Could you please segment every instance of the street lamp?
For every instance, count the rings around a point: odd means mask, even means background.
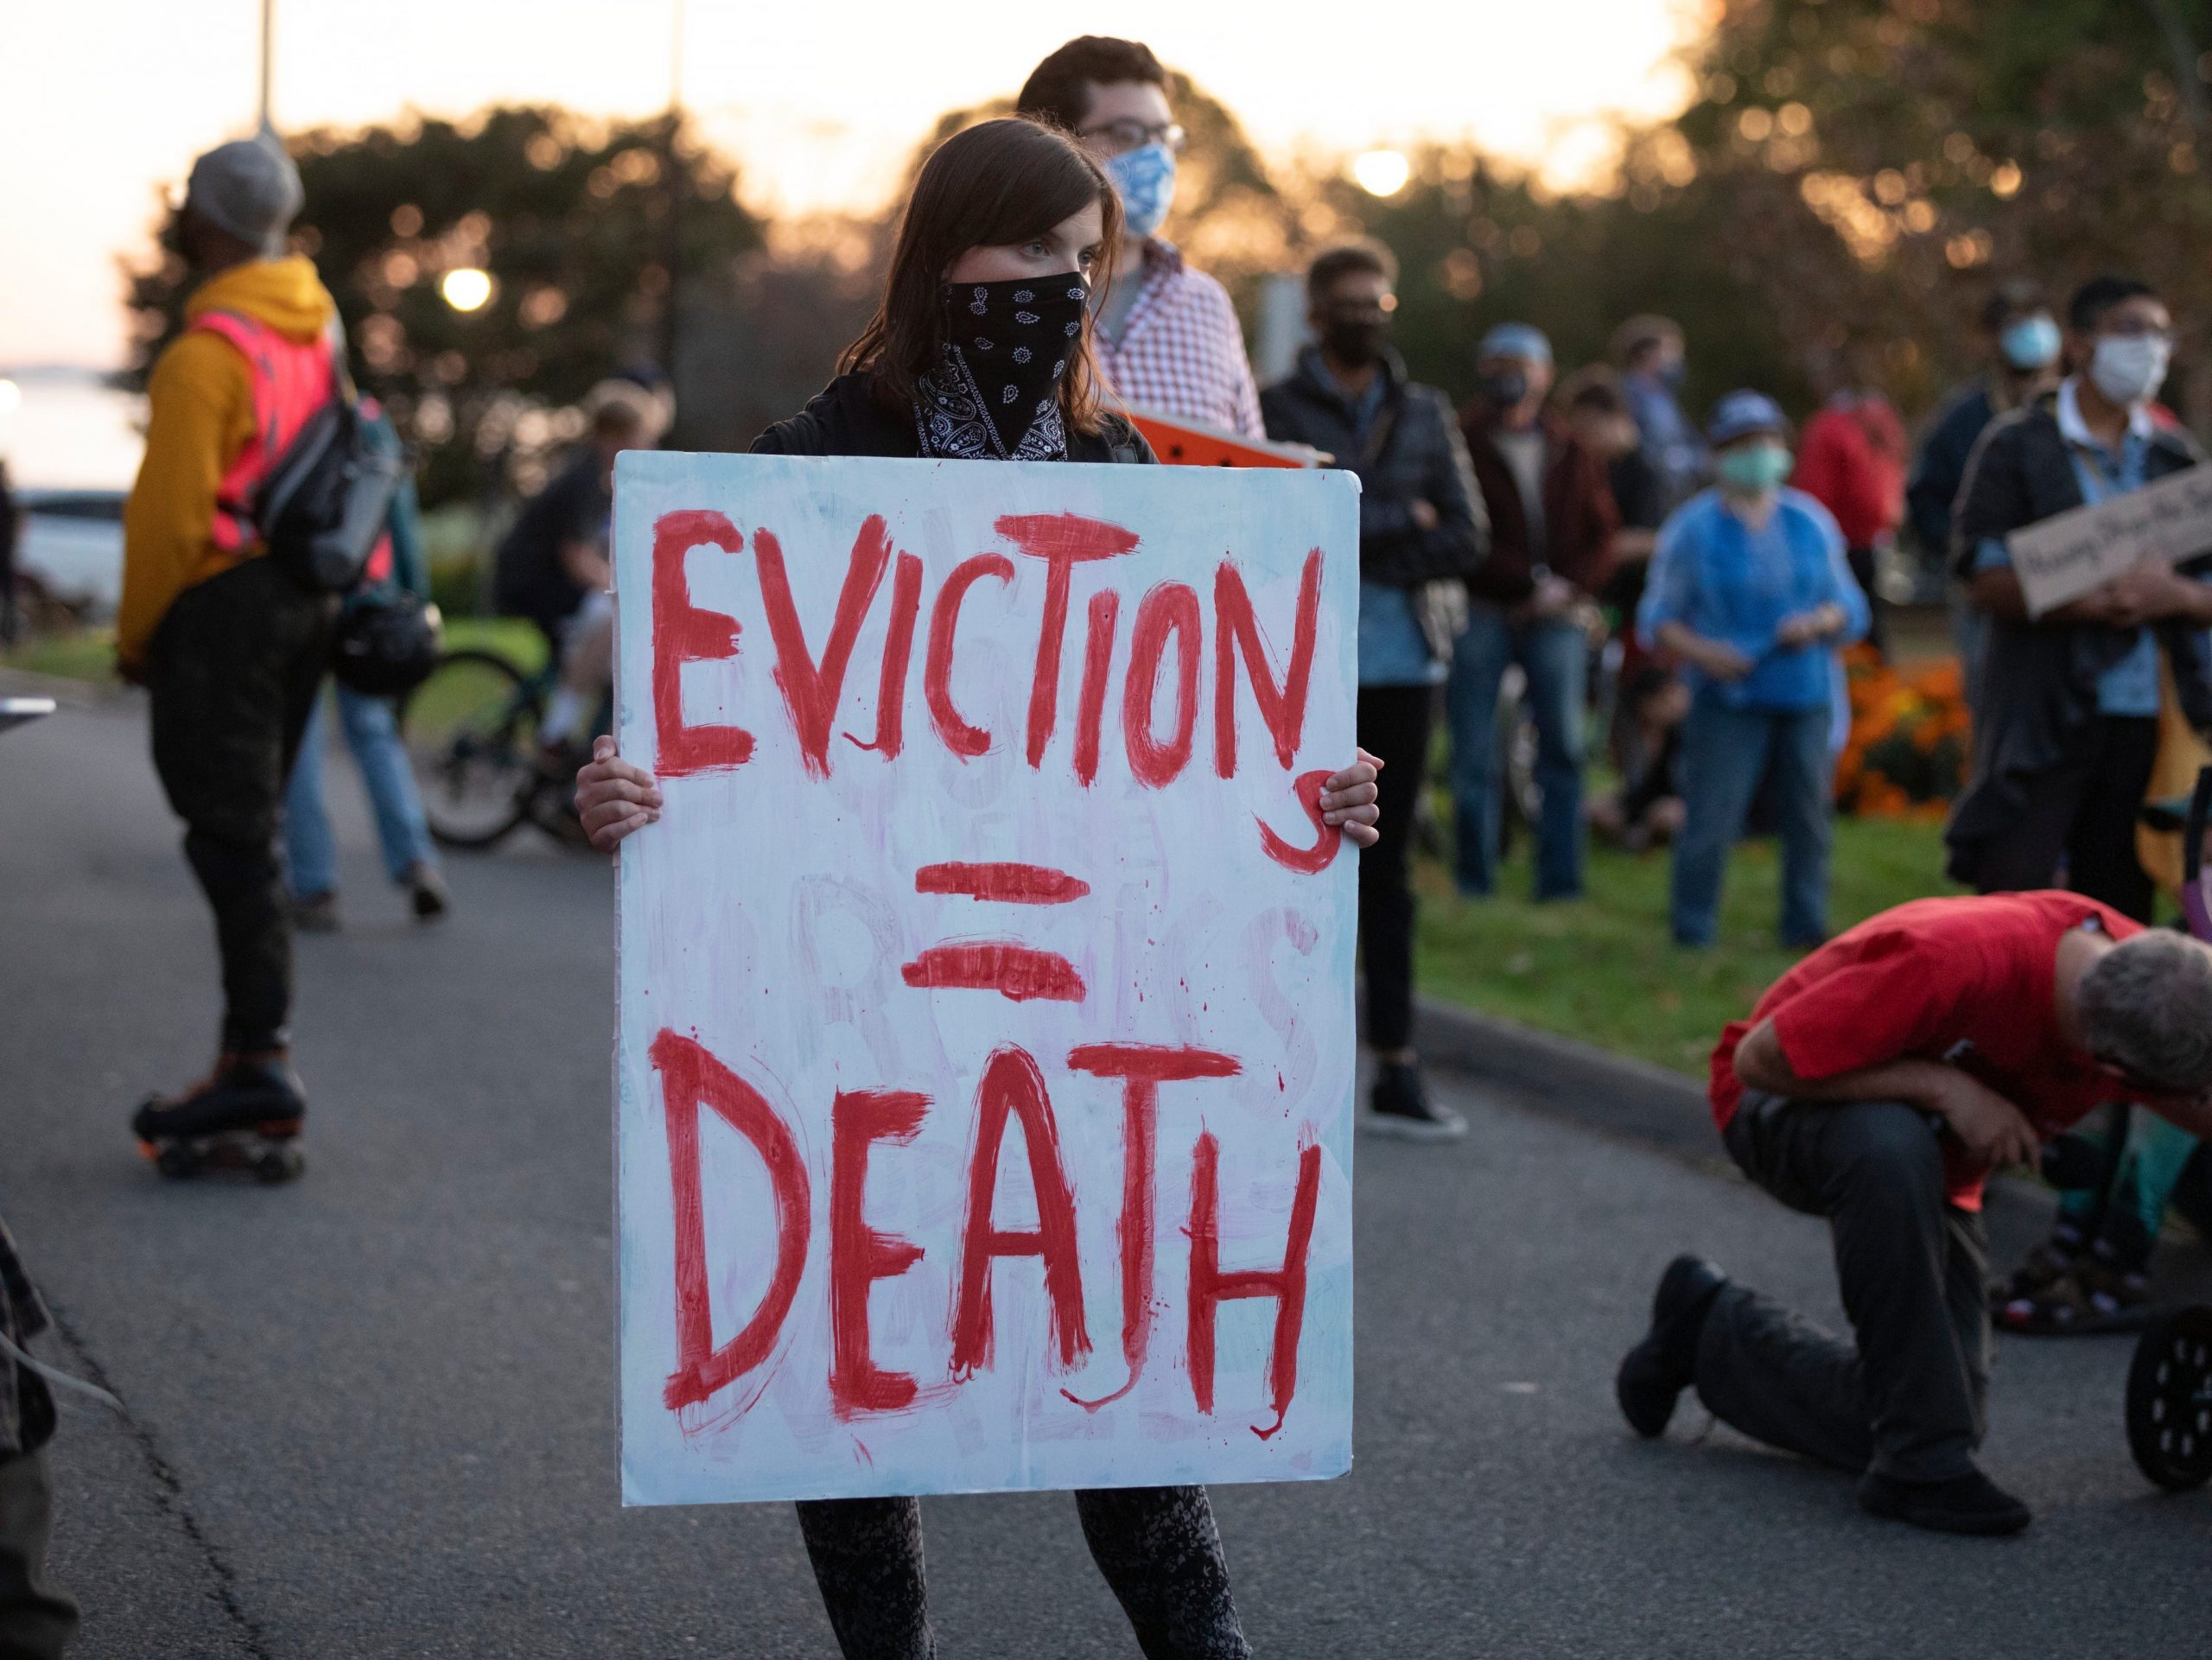
[[[454,310],[463,313],[474,313],[488,302],[493,292],[493,281],[486,271],[476,267],[459,267],[445,273],[439,284],[441,296]]]
[[[260,13],[260,41],[258,92],[258,132],[274,134],[270,114],[270,99],[274,0],[262,0]]]

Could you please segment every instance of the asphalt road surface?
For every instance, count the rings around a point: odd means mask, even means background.
[[[161,1182],[135,1153],[124,1125],[136,1098],[205,1065],[217,1020],[211,928],[145,757],[143,709],[130,699],[74,709],[0,739],[0,1203],[65,1330],[48,1355],[106,1382],[128,1416],[69,1405],[56,1444],[57,1570],[85,1602],[84,1657],[796,1657],[834,1654],[790,1510],[781,1505],[623,1511],[614,1466],[610,1149],[611,880],[600,862],[520,839],[508,854],[452,862],[456,916],[418,931],[380,880],[350,766],[334,764],[350,929],[301,942],[296,1056],[313,1094],[308,1179],[289,1187]],[[1666,1258],[1692,1247],[1836,1322],[1824,1232],[1720,1173],[1463,1090],[1474,1135],[1443,1152],[1366,1141],[1359,1146],[1357,1469],[1338,1483],[1216,1490],[1246,1625],[1260,1656],[1859,1657],[2201,1657],[2212,1651],[2212,1496],[2159,1497],[2129,1463],[2120,1414],[2126,1340],[2005,1345],[1986,1464],[2037,1508],[2037,1526],[2013,1542],[1944,1540],[1861,1517],[1847,1479],[1751,1447],[1687,1402],[1666,1443],[1638,1443],[1616,1415],[1610,1379]],[[930,1500],[928,1547],[941,1650],[949,1659],[1134,1655],[1061,1495]],[[2001,1256],[2037,1225],[2032,1201],[2009,1199],[1998,1215]]]

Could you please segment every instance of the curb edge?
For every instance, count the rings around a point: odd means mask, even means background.
[[[1415,998],[1420,1051],[1427,1064],[1474,1083],[1503,1084],[1544,1113],[1610,1135],[1633,1140],[1703,1165],[1723,1161],[1706,1094],[1694,1079],[1581,1042],[1429,997]]]

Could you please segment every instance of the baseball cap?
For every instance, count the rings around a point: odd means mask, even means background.
[[[1522,322],[1506,322],[1493,326],[1483,338],[1478,349],[1479,358],[1510,358],[1549,365],[1553,360],[1553,349],[1548,338],[1540,329]]]
[[[1727,394],[1717,402],[1707,422],[1706,436],[1709,442],[1718,447],[1757,432],[1787,433],[1789,423],[1779,405],[1763,393],[1750,390],[1738,390]]]

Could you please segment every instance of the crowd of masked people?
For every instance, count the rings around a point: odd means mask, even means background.
[[[1317,445],[1363,473],[1360,741],[1385,762],[1381,845],[1361,866],[1370,1038],[1380,1062],[1365,1126],[1428,1140],[1459,1135],[1464,1124],[1422,1086],[1412,1046],[1408,849],[1434,717],[1447,725],[1454,877],[1463,895],[1495,891],[1504,793],[1497,709],[1508,668],[1517,667],[1534,746],[1533,895],[1541,901],[1578,898],[1590,827],[1633,849],[1672,840],[1670,931],[1679,946],[1712,944],[1729,850],[1755,824],[1780,842],[1780,941],[1808,952],[1826,944],[1834,776],[1849,728],[1840,648],[1865,638],[1884,647],[1882,570],[1904,526],[1945,571],[1975,736],[1972,776],[1945,830],[1949,877],[1984,895],[2067,888],[2138,926],[2152,921],[2157,894],[2137,845],[2166,713],[2202,731],[2212,720],[2212,586],[2183,571],[2146,565],[2042,618],[2030,619],[2005,550],[2012,531],[2196,464],[2196,443],[2157,399],[2172,347],[2167,308],[2145,283],[2107,276],[2083,283],[2056,312],[2036,288],[2012,283],[1993,293],[1981,318],[1989,367],[1936,412],[1913,455],[1896,410],[1864,384],[1840,383],[1799,429],[1760,391],[1729,391],[1695,424],[1680,406],[1682,334],[1664,318],[1633,318],[1616,334],[1615,360],[1556,379],[1548,340],[1525,322],[1501,321],[1481,338],[1475,397],[1455,412],[1439,392],[1410,383],[1387,340],[1395,270],[1386,250],[1364,244],[1324,253],[1310,270],[1314,343],[1262,401],[1270,436]],[[1996,1293],[1996,1317],[2011,1331],[2050,1333],[2107,1330],[2141,1316],[2152,1250],[2170,1203],[2212,1218],[2209,1162],[2196,1138],[2158,1114],[2120,1103],[2101,1129],[2095,1180],[2066,1193],[2053,1235]],[[1586,804],[1592,655],[1611,630],[1621,645],[1611,750],[1620,787]]]
[[[2202,1139],[2212,1123],[2212,952],[2182,932],[2158,928],[2136,832],[2160,749],[2162,709],[2202,731],[2212,717],[2212,568],[2142,565],[2060,609],[2031,618],[2006,550],[2012,531],[2196,464],[2196,444],[2157,400],[2171,352],[2171,318],[2150,287],[2110,276],[2082,284],[2059,314],[2021,285],[1995,293],[1983,317],[1991,366],[1944,405],[1910,461],[1904,423],[1881,396],[1843,373],[1800,430],[1759,391],[1728,391],[1698,424],[1681,407],[1681,331],[1659,317],[1623,324],[1611,366],[1586,367],[1556,385],[1550,341],[1526,322],[1499,321],[1480,340],[1475,397],[1456,411],[1440,391],[1412,383],[1388,340],[1396,270],[1386,249],[1362,243],[1325,252],[1308,271],[1313,338],[1290,377],[1260,395],[1268,436],[1315,446],[1362,474],[1359,741],[1382,761],[1379,842],[1361,862],[1363,953],[1376,1077],[1363,1125],[1427,1141],[1459,1135],[1465,1123],[1424,1088],[1413,1050],[1408,853],[1438,711],[1448,728],[1454,875],[1462,894],[1489,895],[1499,880],[1501,685],[1516,666],[1535,737],[1533,885],[1538,901],[1577,899],[1590,823],[1632,846],[1672,838],[1671,933],[1680,947],[1713,944],[1727,855],[1758,814],[1781,842],[1781,942],[1806,954],[1714,1047],[1710,1096],[1723,1147],[1754,1186],[1829,1223],[1851,1339],[1836,1339],[1700,1256],[1677,1257],[1658,1282],[1650,1329],[1620,1364],[1617,1398],[1637,1434],[1663,1434],[1683,1389],[1745,1435],[1851,1472],[1869,1513],[1944,1532],[2004,1535],[2027,1526],[2031,1509],[1979,1468],[1993,1327],[2052,1334],[2125,1328],[2147,1312],[2149,1256],[2171,1201],[2212,1221]],[[1948,875],[1975,895],[1909,902],[1829,938],[1828,865],[1835,760],[1849,733],[1840,647],[1885,635],[1878,576],[1906,514],[1952,589],[1976,739],[1971,779],[1946,828]],[[1980,1212],[1986,1177],[2066,1137],[2075,1154],[2056,1228],[2016,1272],[1993,1284]],[[1585,809],[1591,653],[1611,626],[1622,635],[1618,793]]]
[[[1576,899],[1589,823],[1634,846],[1672,837],[1671,929],[1678,946],[1712,944],[1727,854],[1758,814],[1781,842],[1781,942],[1807,954],[1715,1047],[1711,1099],[1726,1150],[1754,1185],[1830,1222],[1852,1340],[1835,1339],[1700,1257],[1677,1258],[1655,1293],[1652,1329],[1621,1365],[1619,1404],[1639,1434],[1662,1434],[1682,1389],[1751,1437],[1853,1472],[1868,1511],[1943,1531],[2005,1534],[2028,1525],[2029,1508],[1978,1469],[1993,1326],[2047,1335],[2126,1329],[2148,1312],[2150,1256],[2170,1205],[2212,1222],[2203,1142],[2212,1074],[2212,957],[2181,932],[2150,929],[2156,894],[2137,843],[2166,716],[2202,732],[2212,720],[2212,563],[2140,566],[2059,609],[2031,618],[2006,550],[2012,532],[2196,464],[2196,443],[2157,400],[2171,352],[2171,318],[2149,286],[2109,276],[2082,284],[2058,314],[2031,288],[1999,289],[1983,316],[1991,366],[1941,410],[1910,460],[1903,423],[1877,392],[1840,384],[1799,430],[1758,391],[1726,393],[1698,427],[1680,408],[1681,331],[1656,317],[1623,325],[1614,367],[1586,368],[1557,385],[1547,337],[1510,321],[1482,337],[1476,397],[1455,413],[1440,393],[1410,383],[1387,340],[1395,270],[1385,250],[1364,245],[1325,253],[1310,271],[1314,340],[1288,380],[1262,393],[1270,436],[1317,445],[1363,474],[1360,741],[1384,761],[1380,844],[1362,860],[1363,945],[1377,1074],[1363,1125],[1427,1140],[1459,1135],[1465,1124],[1422,1086],[1412,1048],[1407,850],[1436,711],[1448,725],[1455,879],[1463,894],[1488,895],[1498,881],[1500,684],[1517,665],[1535,733],[1534,897]],[[1976,896],[1907,903],[1829,938],[1827,872],[1835,762],[1849,730],[1840,647],[1884,633],[1878,576],[1905,514],[1948,576],[1975,735],[1972,776],[1945,829],[1948,875]],[[1986,1175],[2067,1136],[2076,1155],[2051,1236],[1993,1284],[1980,1213]],[[1623,639],[1618,794],[1584,808],[1589,662],[1610,612]]]
[[[2107,1181],[2014,1278],[2001,1308],[2087,1328],[2125,1298],[2212,1084],[2212,951],[2147,922],[2153,894],[2131,850],[2165,699],[2212,726],[2212,587],[2169,570],[2135,570],[2039,620],[2027,617],[2005,539],[2021,526],[2193,465],[2196,446],[2158,404],[2171,321],[2141,283],[2093,281],[2059,313],[2011,289],[1991,304],[1992,372],[1936,422],[1911,471],[1897,417],[1866,388],[1843,385],[1799,431],[1761,391],[1732,391],[1695,420],[1681,407],[1682,333],[1659,317],[1623,324],[1612,363],[1557,379],[1551,344],[1534,326],[1502,320],[1483,337],[1470,404],[1411,381],[1389,339],[1398,271],[1387,249],[1361,241],[1323,251],[1306,272],[1313,340],[1279,384],[1257,387],[1228,295],[1165,239],[1183,143],[1165,69],[1141,43],[1087,35],[1046,57],[1021,88],[1016,112],[949,137],[917,174],[880,309],[820,397],[755,442],[766,453],[1120,464],[1156,460],[1125,409],[1320,451],[1360,475],[1358,756],[1325,783],[1319,809],[1357,846],[1374,1129],[1434,1140],[1465,1128],[1425,1086],[1414,1046],[1410,852],[1438,710],[1450,728],[1457,882],[1476,896],[1497,887],[1502,786],[1493,736],[1502,684],[1517,667],[1536,733],[1535,894],[1574,900],[1591,818],[1631,843],[1673,841],[1672,931],[1684,946],[1711,944],[1726,859],[1756,808],[1783,843],[1782,938],[1808,952],[1718,1044],[1712,1098],[1725,1147],[1752,1182],[1831,1224],[1852,1341],[1832,1338],[1696,1256],[1669,1264],[1617,1390],[1635,1430],[1660,1435],[1686,1387],[1744,1434],[1853,1472],[1869,1511],[1952,1532],[2015,1531],[2028,1511],[1977,1469],[1991,1323],[1979,1211],[1983,1179],[2112,1102],[2139,1110]],[[238,1127],[296,1135],[306,1098],[289,1058],[290,927],[314,917],[331,871],[327,831],[298,838],[319,772],[302,763],[344,601],[304,589],[264,556],[251,504],[291,433],[346,387],[330,296],[285,234],[302,202],[298,174],[273,143],[225,144],[194,166],[180,230],[200,284],[152,376],[146,460],[128,509],[119,667],[149,689],[153,758],[214,915],[225,1008],[213,1073],[141,1109],[133,1128],[148,1142]],[[1952,873],[1980,894],[1910,904],[1827,939],[1827,849],[1841,646],[1879,628],[1872,574],[1908,505],[1921,540],[1949,559],[1973,665],[1976,774],[1948,829]],[[582,737],[604,674],[607,490],[613,454],[658,432],[646,403],[612,394],[594,403],[585,445],[501,550],[497,587],[568,651],[560,726]],[[1078,1493],[1083,1530],[1147,1656],[1249,1657],[1208,1498],[1198,1486]],[[922,1660],[933,1651],[917,1502],[886,1496],[801,1504],[800,1523],[839,1644],[847,1656]],[[1,1364],[0,1620],[22,1653],[59,1654],[74,1611],[43,1576],[50,1403],[10,1348]],[[425,917],[447,905],[384,708],[358,698],[338,711],[380,806],[389,873]],[[598,735],[576,779],[579,818],[602,850],[650,828],[664,807],[653,779]],[[1608,612],[1624,644],[1621,792],[1593,812],[1582,799],[1589,663]],[[0,1336],[38,1330],[36,1297],[0,1250]],[[383,584],[420,581],[406,499],[397,498]],[[989,334],[1044,328],[1063,347],[994,357]]]
[[[1846,365],[1802,428],[1758,390],[1730,391],[1696,419],[1682,406],[1683,333],[1656,315],[1621,324],[1610,362],[1559,377],[1549,340],[1529,323],[1500,320],[1480,340],[1475,396],[1462,406],[1411,378],[1390,340],[1398,270],[1388,248],[1362,240],[1322,251],[1306,271],[1311,339],[1284,379],[1257,389],[1227,296],[1163,238],[1182,141],[1160,63],[1138,43],[1087,37],[1055,52],[1023,88],[1020,112],[1071,137],[1110,184],[1116,213],[1086,331],[1099,383],[1129,407],[1233,435],[1307,447],[1361,475],[1357,740],[1381,768],[1337,776],[1376,798],[1358,875],[1370,1081],[1363,1128],[1433,1142],[1466,1127],[1423,1083],[1414,1039],[1412,851],[1439,716],[1447,728],[1454,877],[1470,896],[1496,890],[1503,803],[1497,710],[1514,667],[1535,735],[1533,884],[1539,900],[1575,900],[1592,824],[1633,848],[1672,840],[1671,932],[1682,947],[1712,944],[1728,852],[1755,821],[1782,843],[1781,939],[1807,953],[1716,1045],[1711,1099],[1724,1148],[1755,1186],[1830,1223],[1852,1338],[1836,1339],[1699,1256],[1670,1263],[1616,1384],[1622,1412],[1639,1434],[1662,1434],[1685,1388],[1743,1434],[1852,1472],[1867,1511],[1938,1531],[2004,1534],[2027,1525],[2029,1508],[1978,1468],[1993,1330],[2105,1330],[2141,1311],[2144,1262],[2175,1180],[2212,1119],[2212,951],[2178,932],[2148,928],[2152,891],[2128,850],[2154,747],[2161,678],[2200,726],[2212,715],[2212,588],[2170,572],[2139,571],[2038,622],[2028,620],[2003,552],[2012,530],[2190,464],[2195,446],[2155,402],[2171,345],[2165,309],[2139,283],[2092,281],[2057,313],[2033,289],[2002,289],[1983,317],[1991,367],[1933,420],[1914,458],[1896,410]],[[1878,578],[1909,510],[1921,546],[1950,571],[1978,720],[1975,778],[1949,830],[1951,874],[1978,894],[1906,904],[1829,938],[1827,871],[1835,757],[1847,735],[1841,647],[1885,635]],[[942,378],[873,371],[893,322],[887,309],[823,396],[755,447],[794,454],[946,454],[1016,460],[1039,451],[1023,385],[1011,424],[961,407],[960,331],[949,330]],[[2069,1135],[2092,1151],[2099,1180],[2069,1196],[2053,1237],[1993,1288],[1980,1212],[1986,1177]],[[607,847],[653,822],[659,792],[605,740],[578,779],[586,825]],[[1617,793],[1585,803],[1592,658],[1609,629],[1621,644]],[[1041,442],[1072,459],[1146,459],[1141,439],[1109,420],[1087,451],[1071,429]],[[1233,1654],[1224,1578],[1203,1640],[1158,1652]],[[867,1523],[903,1541],[908,1517]]]
[[[1269,437],[1313,446],[1363,477],[1359,719],[1362,746],[1384,760],[1382,843],[1361,865],[1369,1030],[1378,1063],[1367,1126],[1422,1140],[1456,1137],[1465,1124],[1423,1086],[1412,1044],[1410,847],[1436,719],[1446,727],[1453,874],[1461,894],[1479,898],[1497,890],[1508,786],[1499,703],[1513,670],[1534,741],[1533,893],[1539,902],[1580,899],[1591,826],[1633,849],[1673,842],[1672,932],[1686,947],[1714,942],[1726,860],[1757,809],[1783,845],[1782,939],[1807,949],[1826,938],[1829,826],[1842,680],[1838,649],[1870,632],[1874,562],[1903,508],[1903,439],[1893,413],[1873,394],[1842,392],[1809,422],[1794,453],[1791,424],[1772,398],[1751,390],[1731,391],[1699,423],[1681,408],[1684,337],[1666,318],[1634,317],[1616,331],[1615,360],[1560,377],[1549,338],[1526,321],[1499,321],[1480,338],[1474,397],[1456,410],[1440,391],[1411,382],[1389,338],[1397,270],[1387,249],[1363,241],[1325,251],[1308,270],[1313,338],[1291,375],[1260,397]],[[1621,776],[1618,790],[1586,801],[1594,658],[1610,636],[1617,639],[1618,711],[1606,738]]]

